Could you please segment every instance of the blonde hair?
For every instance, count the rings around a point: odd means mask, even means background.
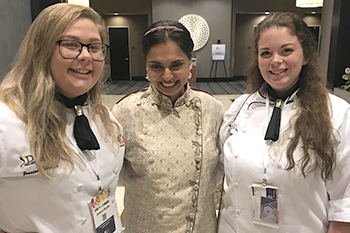
[[[98,13],[91,8],[72,4],[60,3],[45,8],[37,17],[29,29],[18,51],[12,68],[6,76],[0,86],[0,100],[9,106],[23,122],[27,123],[27,134],[30,145],[31,152],[35,160],[38,171],[43,175],[48,178],[52,177],[54,169],[62,162],[66,162],[73,171],[75,165],[84,166],[84,164],[80,157],[68,143],[66,132],[66,125],[67,123],[63,105],[55,99],[56,86],[53,78],[51,74],[50,65],[51,58],[57,45],[57,41],[69,24],[78,19],[85,18],[92,20],[96,25],[103,43],[107,43],[107,33],[102,19]],[[101,87],[106,70],[106,66],[105,69],[96,85],[88,92],[88,102],[91,103],[92,116],[93,120],[98,115],[103,123],[105,129],[105,135],[102,135],[105,142],[111,145],[119,145],[117,139],[120,134],[119,126],[110,118],[110,114],[107,108],[102,104],[101,93]]]

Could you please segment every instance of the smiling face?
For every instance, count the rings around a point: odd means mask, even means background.
[[[60,56],[58,43],[51,59],[51,72],[58,91],[69,98],[73,98],[88,92],[98,81],[102,73],[104,65],[104,61],[94,61],[91,56],[86,47],[83,47],[80,55],[74,59],[66,59]],[[72,40],[80,42],[84,44],[94,43],[101,43],[101,39],[97,28],[94,22],[89,19],[83,18],[74,21],[67,27],[58,40]]]
[[[258,44],[258,60],[260,73],[266,82],[280,95],[282,95],[286,92],[298,81],[302,66],[307,64],[306,60],[305,60],[302,47],[297,37],[291,34],[291,30],[286,27],[272,27],[262,32]]]
[[[173,103],[183,94],[185,90],[185,86],[188,80],[190,72],[190,60],[187,55],[183,52],[177,44],[169,40],[168,42],[156,45],[151,48],[148,53],[146,57],[146,61],[147,71],[149,79],[152,84],[157,90],[165,95],[170,97]]]

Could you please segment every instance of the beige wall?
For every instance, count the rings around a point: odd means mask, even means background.
[[[226,66],[229,76],[238,76],[244,74],[244,66],[250,58],[248,42],[251,41],[251,34],[252,22],[248,24],[246,30],[237,21],[237,15],[249,14],[262,15],[266,11],[274,12],[281,11],[288,11],[297,13],[303,15],[315,11],[319,13],[326,14],[326,21],[322,16],[321,29],[322,39],[321,54],[322,60],[320,63],[322,68],[327,72],[330,35],[330,30],[328,25],[331,24],[332,18],[333,0],[324,1],[324,7],[308,9],[296,8],[294,0],[233,0],[235,1],[227,0],[154,0],[91,0],[91,6],[96,8],[99,12],[110,12],[115,11],[128,12],[132,14],[148,14],[148,25],[157,20],[162,19],[170,19],[177,20],[185,14],[198,14],[205,18],[211,29],[209,41],[204,48],[197,52],[197,77],[208,77],[210,71],[211,61],[211,44],[216,43],[217,39],[221,39],[222,43],[226,43]],[[245,46],[241,47],[237,37],[243,33],[248,36]],[[221,64],[218,67],[218,76],[225,76]],[[312,20],[312,17],[306,17],[306,20]],[[317,21],[309,23],[314,24]]]
[[[31,15],[30,0],[0,0],[0,33],[1,31],[0,40],[0,81],[10,69],[13,60],[17,52],[18,48],[31,24]]]
[[[147,30],[148,26],[147,19],[147,15],[131,15],[127,16],[104,16],[107,27],[129,27],[129,44],[130,66],[131,76],[145,76],[145,60],[142,51],[141,40],[144,32]]]
[[[211,57],[211,48],[212,44],[216,44],[220,38],[222,44],[226,44],[226,63],[227,72],[229,72],[230,63],[231,37],[232,26],[231,23],[231,18],[232,0],[214,0],[216,1],[206,0],[153,0],[152,3],[152,7],[153,21],[161,20],[165,19],[178,20],[183,16],[189,14],[197,14],[204,18],[208,24],[210,29],[210,36],[208,42],[202,49],[196,51],[197,65],[196,73],[197,77],[208,77],[209,75],[212,62]],[[217,77],[225,77],[225,73],[222,64],[218,64],[217,73]],[[214,74],[213,70],[212,77]]]

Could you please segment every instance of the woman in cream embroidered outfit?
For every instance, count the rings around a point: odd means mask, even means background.
[[[125,129],[126,154],[123,175],[125,191],[123,224],[127,233],[214,233],[216,228],[216,221],[214,197],[215,192],[219,150],[218,149],[218,132],[223,118],[223,105],[209,94],[193,89],[187,84],[190,77],[191,64],[190,60],[193,46],[188,30],[178,22],[170,21],[161,21],[153,24],[145,34],[142,41],[144,54],[146,58],[147,76],[151,83],[149,88],[128,95],[113,107],[112,112]]]
[[[106,31],[101,17],[91,8],[63,3],[50,6],[40,13],[31,26],[20,47],[13,67],[1,84],[0,91],[0,231],[10,232],[73,233],[81,232],[92,233],[98,228],[118,233],[123,232],[114,197],[119,174],[123,164],[124,146],[122,142],[120,125],[102,103],[100,92],[108,46],[105,44],[107,39]],[[101,195],[106,199],[108,193],[110,198],[108,203],[109,209],[104,224],[95,224],[87,203]],[[96,202],[91,202],[90,206],[94,206]]]

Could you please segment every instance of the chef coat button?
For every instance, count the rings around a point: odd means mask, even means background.
[[[85,216],[82,220],[82,225],[84,225],[86,223],[87,219]]]
[[[295,110],[296,109],[296,105],[294,105],[292,109]]]
[[[242,213],[240,209],[237,209],[236,211],[237,215],[240,215]]]
[[[136,103],[137,106],[140,106],[141,104],[140,100],[139,102],[138,100]]]
[[[237,154],[235,154],[234,157],[237,158],[240,156]]]
[[[202,133],[202,130],[198,130],[197,133],[199,135],[203,134]]]
[[[242,131],[244,133],[247,131],[245,126],[244,128],[243,126]]]
[[[198,109],[201,105],[201,103],[200,102],[196,102],[196,107],[198,107]]]
[[[194,219],[194,212],[191,212],[189,216],[191,219]]]
[[[189,102],[187,102],[186,105],[188,107],[192,104]]]
[[[192,197],[192,202],[196,202],[197,200],[197,195],[195,193]]]
[[[148,133],[148,129],[147,128],[143,128],[142,131],[143,134],[147,134]]]
[[[153,157],[149,157],[148,160],[149,163],[152,164],[154,163],[154,158]]]
[[[236,181],[234,184],[234,188],[238,189],[237,188],[239,187],[239,185]]]
[[[197,184],[193,186],[193,188],[196,192],[199,188],[199,185]]]
[[[76,189],[77,189],[78,192],[81,192],[83,188],[83,184],[78,184]]]

